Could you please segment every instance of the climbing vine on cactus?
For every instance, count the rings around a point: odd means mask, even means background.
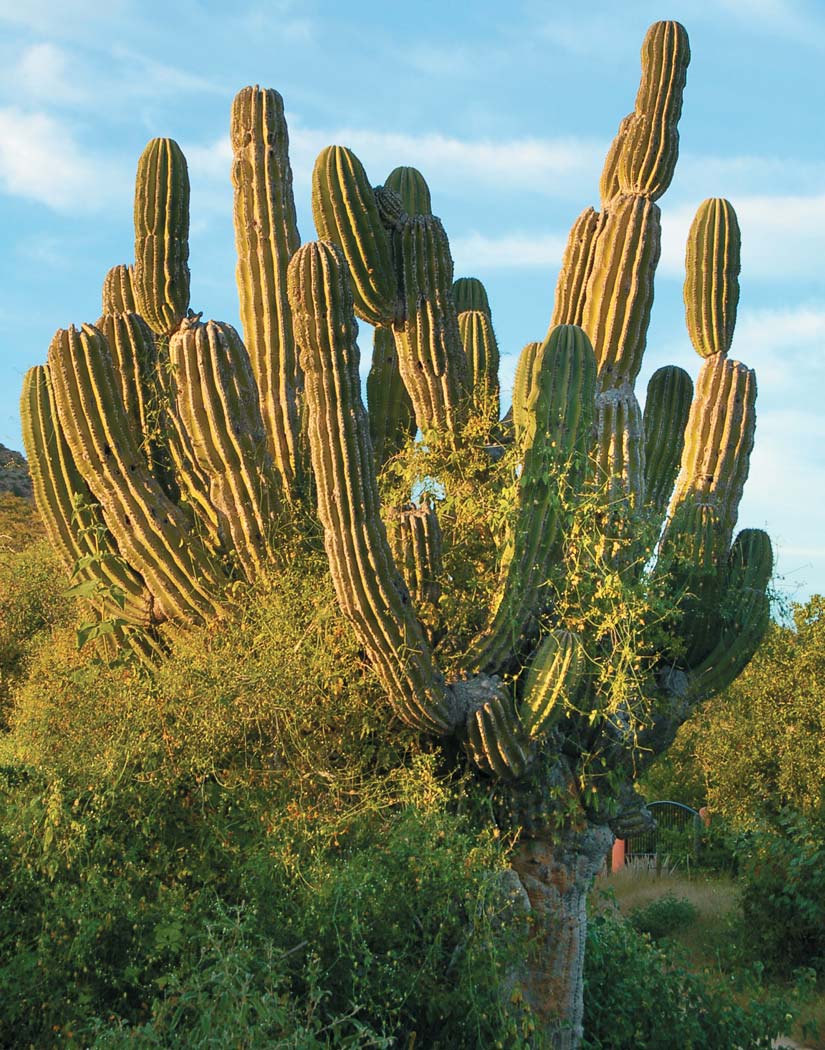
[[[176,628],[224,616],[298,547],[323,543],[340,608],[351,621],[387,696],[387,732],[396,718],[424,734],[457,741],[464,760],[491,790],[498,822],[520,832],[512,863],[533,914],[534,952],[519,974],[523,991],[554,1046],[574,1047],[580,1041],[585,892],[615,833],[645,816],[632,779],[669,742],[694,705],[726,686],[749,661],[767,625],[770,540],[757,529],[733,535],[754,436],[756,386],[752,371],[728,357],[738,301],[739,231],[732,205],[714,198],[700,206],[687,244],[685,298],[688,332],[703,361],[695,393],[688,373],[672,365],[652,375],[643,415],[633,389],[642,364],[660,246],[660,199],[673,176],[689,51],[686,31],[676,22],[660,22],[645,37],[636,107],[621,123],[604,165],[599,213],[589,206],[570,228],[547,334],[526,344],[518,363],[511,410],[500,418],[499,352],[488,295],[477,278],[454,278],[449,241],[420,171],[398,167],[377,187],[351,150],[335,145],[321,151],[312,176],[312,209],[320,240],[299,245],[282,99],[273,89],[244,88],[231,114],[237,267],[243,334],[189,309],[188,173],[181,149],[171,140],[153,139],[139,162],[135,200],[135,262],[107,273],[98,324],[57,331],[44,365],[26,375],[22,416],[37,502],[53,544],[69,565],[119,591],[119,640],[156,660]],[[366,409],[362,403],[357,317],[376,327]],[[88,533],[72,510],[79,498],[95,527],[97,557],[87,559]]]

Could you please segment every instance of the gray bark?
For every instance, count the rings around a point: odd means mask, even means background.
[[[553,843],[534,838],[521,839],[513,859],[513,867],[530,900],[533,949],[520,976],[524,998],[549,1038],[554,1050],[578,1050],[583,1036],[583,970],[587,923],[586,906],[587,895],[614,839],[612,831],[604,825],[588,825],[581,830],[569,832]]]

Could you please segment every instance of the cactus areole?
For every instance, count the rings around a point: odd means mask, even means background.
[[[299,245],[283,101],[274,89],[244,88],[233,103],[231,122],[238,283],[244,334],[189,310],[187,165],[174,141],[154,138],[139,161],[135,202],[135,260],[106,274],[100,320],[56,332],[45,364],[27,374],[22,401],[23,428],[37,503],[55,550],[118,598],[119,641],[146,656],[170,644],[170,630],[231,615],[239,594],[289,559],[291,546],[323,543],[340,608],[354,628],[387,698],[387,722],[459,743],[449,750],[491,790],[498,824],[517,835],[512,864],[530,903],[532,949],[517,974],[522,993],[554,1047],[574,1048],[581,1044],[585,895],[616,833],[646,816],[633,779],[669,743],[693,706],[727,686],[751,658],[768,622],[772,546],[760,530],[734,531],[754,437],[756,382],[748,367],[728,358],[738,301],[739,227],[731,204],[714,198],[701,205],[687,242],[685,296],[688,332],[702,363],[695,389],[683,369],[668,365],[651,378],[643,416],[633,390],[644,354],[660,240],[659,200],[673,177],[689,49],[684,27],[664,21],[651,27],[643,44],[641,82],[634,111],[622,121],[604,164],[599,212],[586,207],[571,228],[545,338],[528,342],[519,360],[511,409],[499,420],[498,351],[488,293],[476,278],[454,278],[449,241],[420,171],[397,167],[381,185],[344,146],[326,147],[315,164],[311,201],[320,241]],[[468,533],[486,535],[485,589],[462,605],[452,592]],[[421,456],[441,455],[435,495],[421,501],[422,476],[392,505],[381,499],[399,462],[415,465]],[[362,402],[357,315],[377,327],[366,409]],[[470,486],[481,508],[499,508],[489,522],[467,518]]]

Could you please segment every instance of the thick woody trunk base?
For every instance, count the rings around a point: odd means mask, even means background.
[[[520,976],[525,999],[549,1037],[554,1050],[577,1050],[583,1035],[583,974],[586,928],[586,896],[615,838],[608,827],[592,825],[580,832],[568,833],[558,843],[526,838],[519,844],[512,864],[530,900],[533,931],[533,951]]]

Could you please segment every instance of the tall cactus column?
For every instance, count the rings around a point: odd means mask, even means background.
[[[338,601],[367,648],[396,713],[408,724],[439,734],[450,733],[460,719],[455,700],[436,666],[405,586],[392,558],[382,520],[365,410],[360,397],[359,357],[348,272],[342,252],[333,244],[318,242],[302,246],[289,267],[289,294],[305,378],[312,463],[318,490],[318,513],[324,528],[325,545]]]
[[[235,233],[238,258],[237,277],[244,337],[258,388],[269,448],[282,479],[285,496],[292,499],[298,467],[298,415],[295,391],[303,384],[298,370],[286,286],[286,273],[289,260],[300,245],[292,188],[292,176],[288,154],[288,136],[282,98],[275,90],[245,87],[233,101],[231,120]]]

